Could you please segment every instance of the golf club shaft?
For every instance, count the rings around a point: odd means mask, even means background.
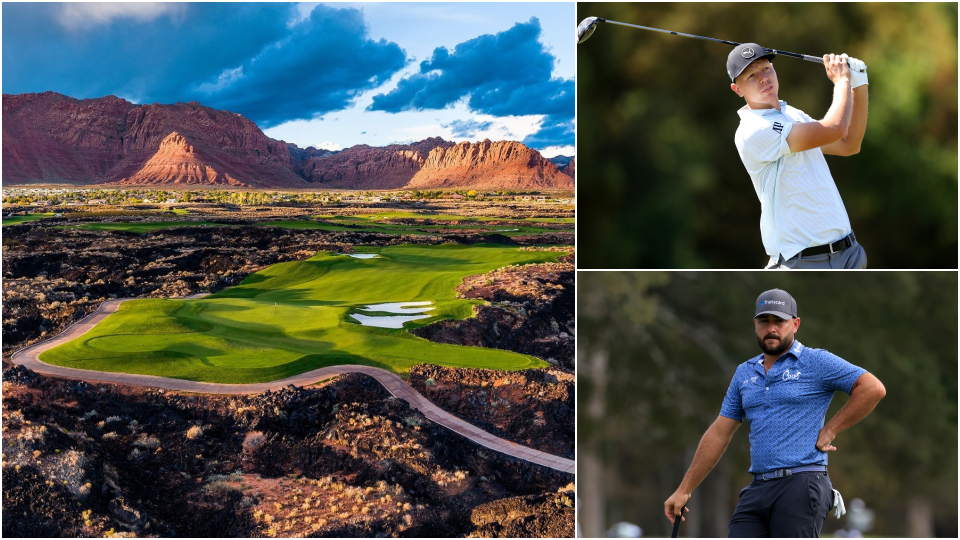
[[[693,38],[703,40],[716,42],[734,46],[742,45],[741,43],[694,35],[631,24],[619,22],[600,18],[597,22],[603,22],[647,30]],[[767,50],[778,55],[782,55],[789,56],[812,62],[823,64],[823,57],[819,57],[766,48]]]
[[[671,538],[677,538],[682,514],[682,507],[675,517],[673,525],[673,529]]]

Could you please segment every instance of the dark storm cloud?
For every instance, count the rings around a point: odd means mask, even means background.
[[[443,127],[451,129],[452,133],[455,137],[473,137],[477,132],[486,130],[493,126],[493,122],[480,122],[473,120],[453,120],[450,124],[442,126]]]
[[[168,103],[192,100],[245,115],[265,128],[293,119],[305,119],[347,107],[358,93],[376,87],[405,65],[405,53],[397,44],[370,38],[360,10],[317,6],[307,19],[291,24],[298,14],[294,4],[264,3],[249,4],[205,3],[182,4],[182,9],[101,19],[82,11],[65,20],[65,4],[3,4],[3,93],[55,91],[82,99],[112,94],[142,102]],[[91,21],[77,20],[86,15]]]
[[[337,9],[318,4],[308,19],[296,25],[282,41],[267,47],[256,57],[244,63],[239,75],[226,77],[230,80],[223,89],[211,92],[209,100],[215,107],[241,112],[266,127],[304,117],[304,111],[313,112],[308,117],[346,108],[358,94],[381,85],[406,64],[405,52],[395,43],[370,39],[362,13],[354,9]]]
[[[541,27],[537,18],[532,19],[495,35],[483,35],[457,45],[452,52],[444,47],[437,48],[430,59],[421,63],[419,72],[403,79],[392,92],[375,96],[369,110],[393,112],[446,108],[465,98],[467,105],[472,111],[497,116],[522,115],[547,115],[539,132],[527,138],[524,142],[538,147],[573,144],[574,80],[551,78],[555,58],[540,42]]]

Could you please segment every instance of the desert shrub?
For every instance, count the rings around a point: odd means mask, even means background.
[[[186,434],[186,438],[190,440],[194,440],[199,438],[203,436],[203,429],[199,426],[192,426],[187,430]]]
[[[152,450],[154,450],[160,446],[160,441],[158,438],[144,434],[141,434],[138,440],[133,443],[136,446]]]
[[[228,475],[220,474],[211,475],[204,487],[205,491],[241,491],[242,487],[238,485],[242,479],[242,472],[238,470]]]
[[[266,443],[266,437],[262,432],[256,431],[247,433],[242,444],[243,451],[246,453],[253,453]]]

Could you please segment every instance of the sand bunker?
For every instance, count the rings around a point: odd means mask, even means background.
[[[435,309],[432,305],[432,301],[417,301],[413,302],[399,302],[368,305],[360,309],[364,311],[381,312],[400,314],[419,313],[423,313]],[[402,328],[404,323],[411,321],[432,317],[430,315],[411,315],[389,316],[371,316],[359,314],[351,314],[350,316],[362,325],[396,329]],[[414,307],[416,306],[427,306],[425,307]]]
[[[348,254],[348,256],[355,258],[362,259],[366,259],[379,258],[379,254]]]
[[[358,321],[361,325],[395,329],[403,328],[403,324],[410,321],[432,317],[429,315],[399,316],[385,316],[377,317],[358,314],[352,314],[351,317]]]
[[[418,313],[422,313],[434,309],[431,301],[418,301],[414,302],[404,302],[386,303],[370,305],[360,309],[364,311],[373,311],[399,314]],[[412,306],[431,306],[429,307],[418,308]]]

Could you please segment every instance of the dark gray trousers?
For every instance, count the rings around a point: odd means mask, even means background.
[[[867,269],[867,257],[864,249],[856,240],[855,235],[851,234],[853,244],[849,247],[833,254],[827,253],[806,257],[799,254],[785,261],[781,255],[777,263],[766,267],[766,269]]]
[[[800,472],[787,477],[765,481],[755,480],[740,492],[740,499],[735,512],[728,525],[728,537],[735,538],[804,537],[808,538],[819,537],[825,517],[833,505],[832,483],[825,472]]]

